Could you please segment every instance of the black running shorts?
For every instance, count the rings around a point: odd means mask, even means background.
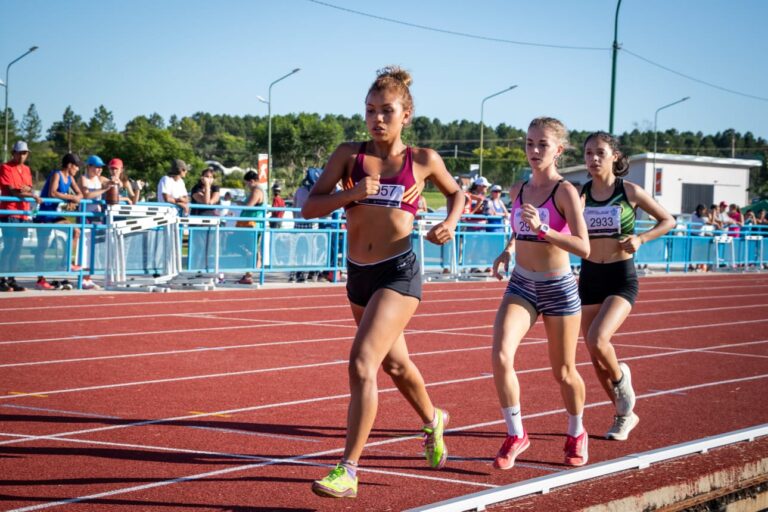
[[[583,259],[579,279],[579,295],[581,299],[582,305],[602,304],[609,296],[614,295],[622,297],[634,306],[639,290],[638,280],[633,257],[625,260],[611,263],[601,264],[592,262]]]
[[[422,294],[422,286],[419,263],[414,252],[410,251],[387,260],[368,265],[359,265],[347,259],[348,280],[346,285],[348,298],[351,303],[365,307],[377,290],[384,288],[391,289],[405,296],[410,296],[421,300]]]

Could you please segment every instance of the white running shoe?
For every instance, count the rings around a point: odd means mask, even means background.
[[[619,363],[619,366],[622,371],[622,383],[613,387],[614,393],[616,400],[615,404],[616,410],[616,414],[619,416],[627,416],[632,413],[634,408],[636,399],[634,389],[633,391],[631,380],[631,373],[629,367],[626,363]]]
[[[609,430],[605,435],[606,439],[617,440],[623,441],[627,439],[631,429],[632,431],[639,422],[639,418],[635,413],[631,413],[626,416],[620,416],[618,415],[614,416],[614,420],[613,424]]]

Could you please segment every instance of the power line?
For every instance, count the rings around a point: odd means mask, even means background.
[[[611,50],[607,47],[597,47],[577,46],[537,43],[511,40],[473,34],[438,28],[422,25],[376,15],[339,6],[318,0],[307,0],[310,2],[327,7],[339,10],[370,18],[419,29],[451,35],[474,39],[517,45],[550,48],[574,50],[603,51]]]
[[[621,50],[632,56],[649,64],[674,74],[695,82],[726,92],[749,98],[768,102],[768,98],[749,94],[724,87],[702,80],[680,72],[650,60],[622,47]]]

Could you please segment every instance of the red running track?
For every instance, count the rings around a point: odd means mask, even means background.
[[[543,326],[538,322],[517,352],[523,411],[532,444],[512,471],[495,471],[490,464],[505,432],[490,374],[490,330],[504,283],[426,284],[424,301],[407,329],[408,346],[427,383],[435,404],[451,411],[448,465],[441,471],[430,470],[423,459],[418,418],[384,375],[380,376],[380,411],[361,463],[359,498],[339,501],[316,498],[309,485],[339,459],[344,443],[347,394],[346,361],[354,327],[342,287],[147,294],[107,294],[49,295],[0,299],[0,501],[1,509],[133,510],[400,510],[563,471],[562,454],[566,416],[548,365]],[[641,421],[628,442],[605,441],[602,436],[612,421],[612,408],[593,374],[586,349],[580,344],[577,362],[587,386],[586,428],[590,433],[590,462],[594,463],[768,422],[768,303],[768,274],[643,277],[638,304],[614,340],[620,358],[631,365]]]

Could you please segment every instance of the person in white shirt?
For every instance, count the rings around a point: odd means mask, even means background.
[[[715,229],[715,227],[710,220],[708,215],[706,206],[703,204],[698,204],[695,211],[692,215],[690,221],[691,234],[694,234],[700,236],[712,235],[712,233]]]
[[[189,198],[184,180],[188,170],[186,163],[183,160],[177,159],[172,162],[171,170],[159,181],[157,191],[157,202],[163,202],[170,203],[175,205],[182,210],[185,216],[189,215]]]

